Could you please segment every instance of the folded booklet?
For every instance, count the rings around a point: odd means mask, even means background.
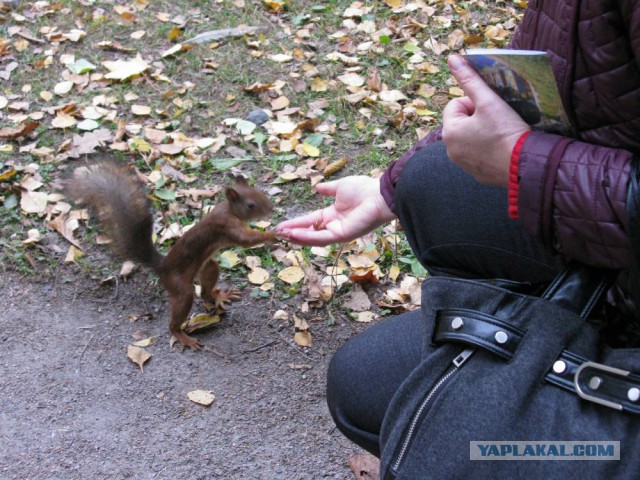
[[[506,102],[534,129],[571,136],[572,129],[561,100],[548,54],[542,51],[498,49],[469,49],[462,55],[492,89]]]

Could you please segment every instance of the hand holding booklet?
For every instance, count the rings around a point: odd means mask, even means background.
[[[462,56],[479,74],[488,85],[507,103],[534,129],[571,136],[572,129],[561,100],[549,58],[546,52],[540,51],[500,49],[470,49]]]

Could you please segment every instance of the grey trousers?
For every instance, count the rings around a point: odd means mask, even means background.
[[[507,211],[507,192],[503,189],[481,185],[451,162],[442,143],[436,143],[416,153],[405,167],[397,185],[396,202],[399,217],[414,253],[430,274],[471,278],[500,278],[523,282],[541,283],[551,281],[562,267],[565,260],[549,253],[515,221],[509,219]],[[327,383],[327,401],[336,425],[347,438],[376,456],[380,455],[379,432],[391,398],[405,378],[419,364],[421,353],[421,311],[415,311],[384,320],[347,342],[334,356],[329,367]]]

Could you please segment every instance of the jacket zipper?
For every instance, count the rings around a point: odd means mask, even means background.
[[[391,462],[390,467],[394,477],[402,462],[415,435],[417,427],[427,411],[435,396],[476,350],[475,348],[467,348],[453,359],[453,367],[448,370],[434,385],[420,404],[418,408],[413,416],[406,434],[402,443],[401,448],[394,461]]]

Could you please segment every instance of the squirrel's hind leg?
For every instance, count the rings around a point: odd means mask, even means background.
[[[201,295],[204,300],[212,305],[217,315],[223,313],[231,301],[239,299],[241,294],[240,290],[234,288],[228,289],[223,289],[215,288],[220,272],[219,264],[216,260],[209,258],[202,266],[198,274],[198,279],[201,286]]]
[[[173,335],[181,344],[194,350],[199,350],[202,346],[200,342],[184,333],[182,329],[182,325],[187,319],[193,303],[194,296],[192,280],[190,279],[177,278],[176,281],[164,282],[170,297],[170,306],[171,318],[169,326],[170,331]]]

